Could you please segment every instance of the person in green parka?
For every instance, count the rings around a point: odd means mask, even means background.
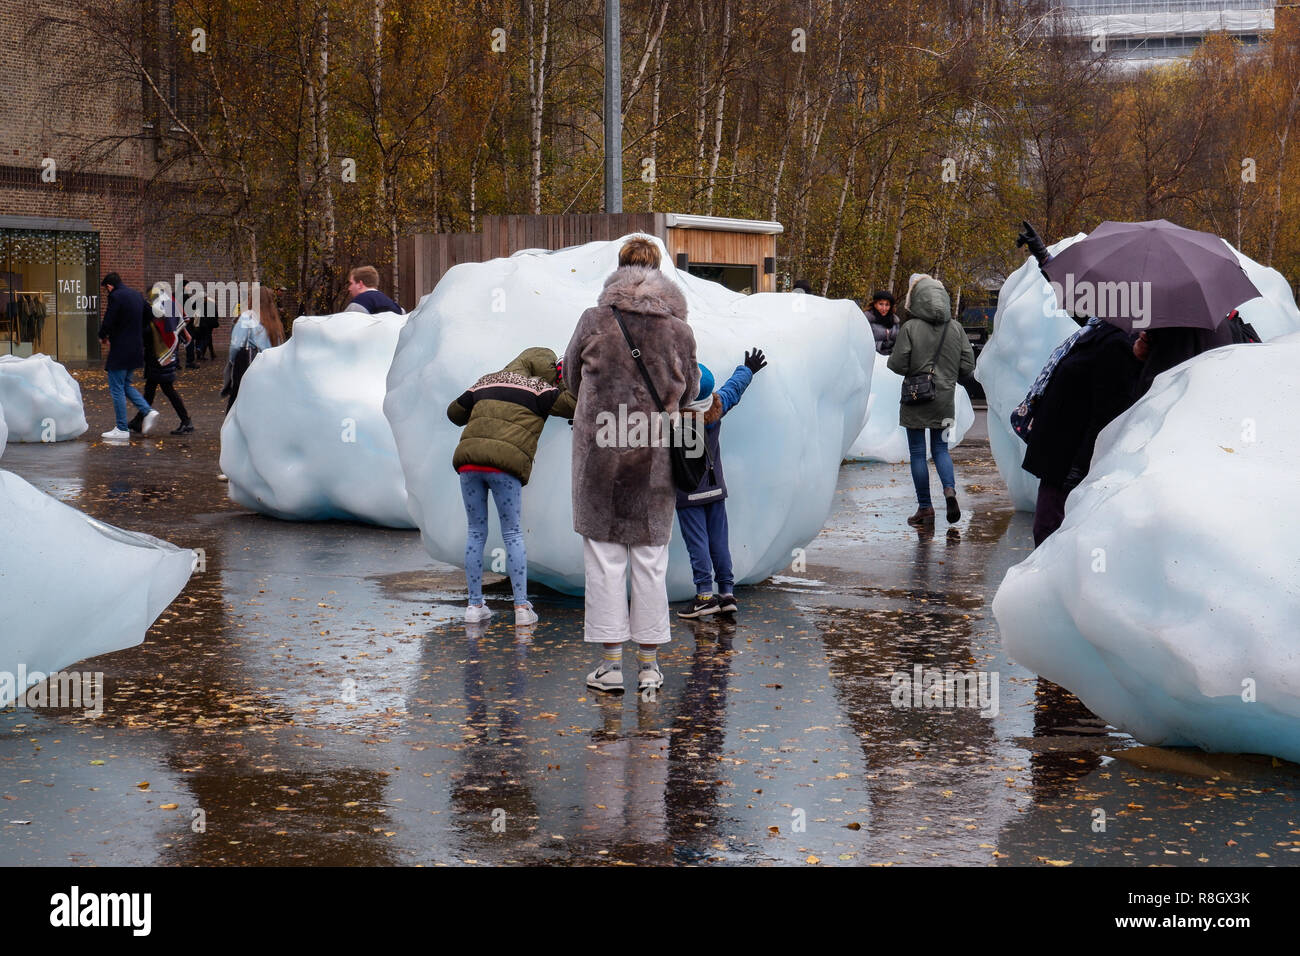
[[[465,428],[451,460],[459,476],[468,525],[465,566],[469,594],[465,621],[485,621],[491,614],[482,595],[482,562],[488,527],[487,497],[490,490],[495,503],[507,552],[507,568],[514,596],[516,625],[534,624],[538,618],[527,598],[527,559],[521,524],[522,487],[528,482],[542,429],[548,415],[572,419],[577,401],[563,386],[554,351],[546,348],[527,348],[503,369],[483,376],[448,406],[447,415],[451,422]]]
[[[943,433],[955,424],[955,391],[958,379],[968,377],[975,368],[974,352],[964,329],[953,318],[950,297],[941,283],[929,276],[914,276],[903,307],[910,318],[901,327],[887,364],[889,369],[905,377],[933,369],[935,396],[931,401],[919,404],[900,404],[899,422],[907,431],[911,468],[918,504],[918,511],[908,519],[908,524],[917,527],[933,526],[936,515],[931,503],[929,471],[926,459],[926,430],[930,437],[930,451],[942,484],[947,506],[947,519],[950,524],[961,519],[956,494],[954,468]]]

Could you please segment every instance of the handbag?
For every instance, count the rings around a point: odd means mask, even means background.
[[[907,375],[903,380],[900,398],[902,404],[911,405],[924,404],[934,400],[938,394],[934,380],[934,367],[941,352],[947,332],[952,323],[950,319],[945,325],[933,354],[928,364],[929,371],[924,371]]]
[[[672,438],[669,449],[673,480],[676,487],[685,492],[695,492],[707,476],[712,484],[716,484],[713,464],[705,443],[703,429],[699,427],[686,416],[678,415],[672,427]],[[631,338],[618,308],[611,305],[611,309],[654,402],[660,413],[665,414],[665,408],[637,348]],[[690,448],[698,448],[703,453],[693,455],[688,453]]]

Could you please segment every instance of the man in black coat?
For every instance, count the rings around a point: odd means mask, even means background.
[[[1133,355],[1132,336],[1104,321],[1078,340],[1057,366],[1035,408],[1022,467],[1040,479],[1033,530],[1036,547],[1063,523],[1066,498],[1088,473],[1096,440],[1101,430],[1134,402],[1134,389],[1143,366]]]
[[[100,436],[111,442],[125,442],[129,440],[126,402],[128,398],[143,415],[141,429],[143,435],[151,432],[159,416],[131,384],[133,372],[144,364],[143,327],[147,307],[140,293],[124,284],[117,272],[109,272],[100,284],[108,289],[107,305],[98,332],[101,345],[108,349],[105,367],[115,414],[115,429]]]

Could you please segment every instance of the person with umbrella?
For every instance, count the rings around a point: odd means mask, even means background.
[[[1053,258],[1028,222],[1016,245],[1027,245],[1050,280],[1062,306],[1079,320],[1078,311],[1095,312],[1078,331],[1055,351],[1024,402],[1012,415],[1012,426],[1028,445],[1022,467],[1040,479],[1033,526],[1036,547],[1062,524],[1067,495],[1086,477],[1098,433],[1146,392],[1156,375],[1201,352],[1233,341],[1224,319],[1230,310],[1223,302],[1235,299],[1234,305],[1259,295],[1222,239],[1159,221],[1146,223],[1104,223],[1088,237]]]
[[[1188,229],[1162,219],[1137,223],[1103,222],[1089,236],[1052,257],[1042,266],[1067,311],[1073,311],[1070,299],[1091,295],[1094,314],[1127,332],[1139,332],[1133,355],[1144,364],[1134,390],[1138,399],[1148,391],[1156,376],[1203,352],[1233,343],[1231,331],[1225,320],[1242,303],[1260,295],[1226,242],[1214,234]]]

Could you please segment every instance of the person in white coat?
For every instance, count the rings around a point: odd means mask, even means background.
[[[257,304],[239,316],[232,331],[222,395],[228,396],[227,411],[233,406],[238,393],[240,381],[253,359],[262,351],[282,344],[285,338],[283,325],[270,288],[261,285],[259,289]]]

